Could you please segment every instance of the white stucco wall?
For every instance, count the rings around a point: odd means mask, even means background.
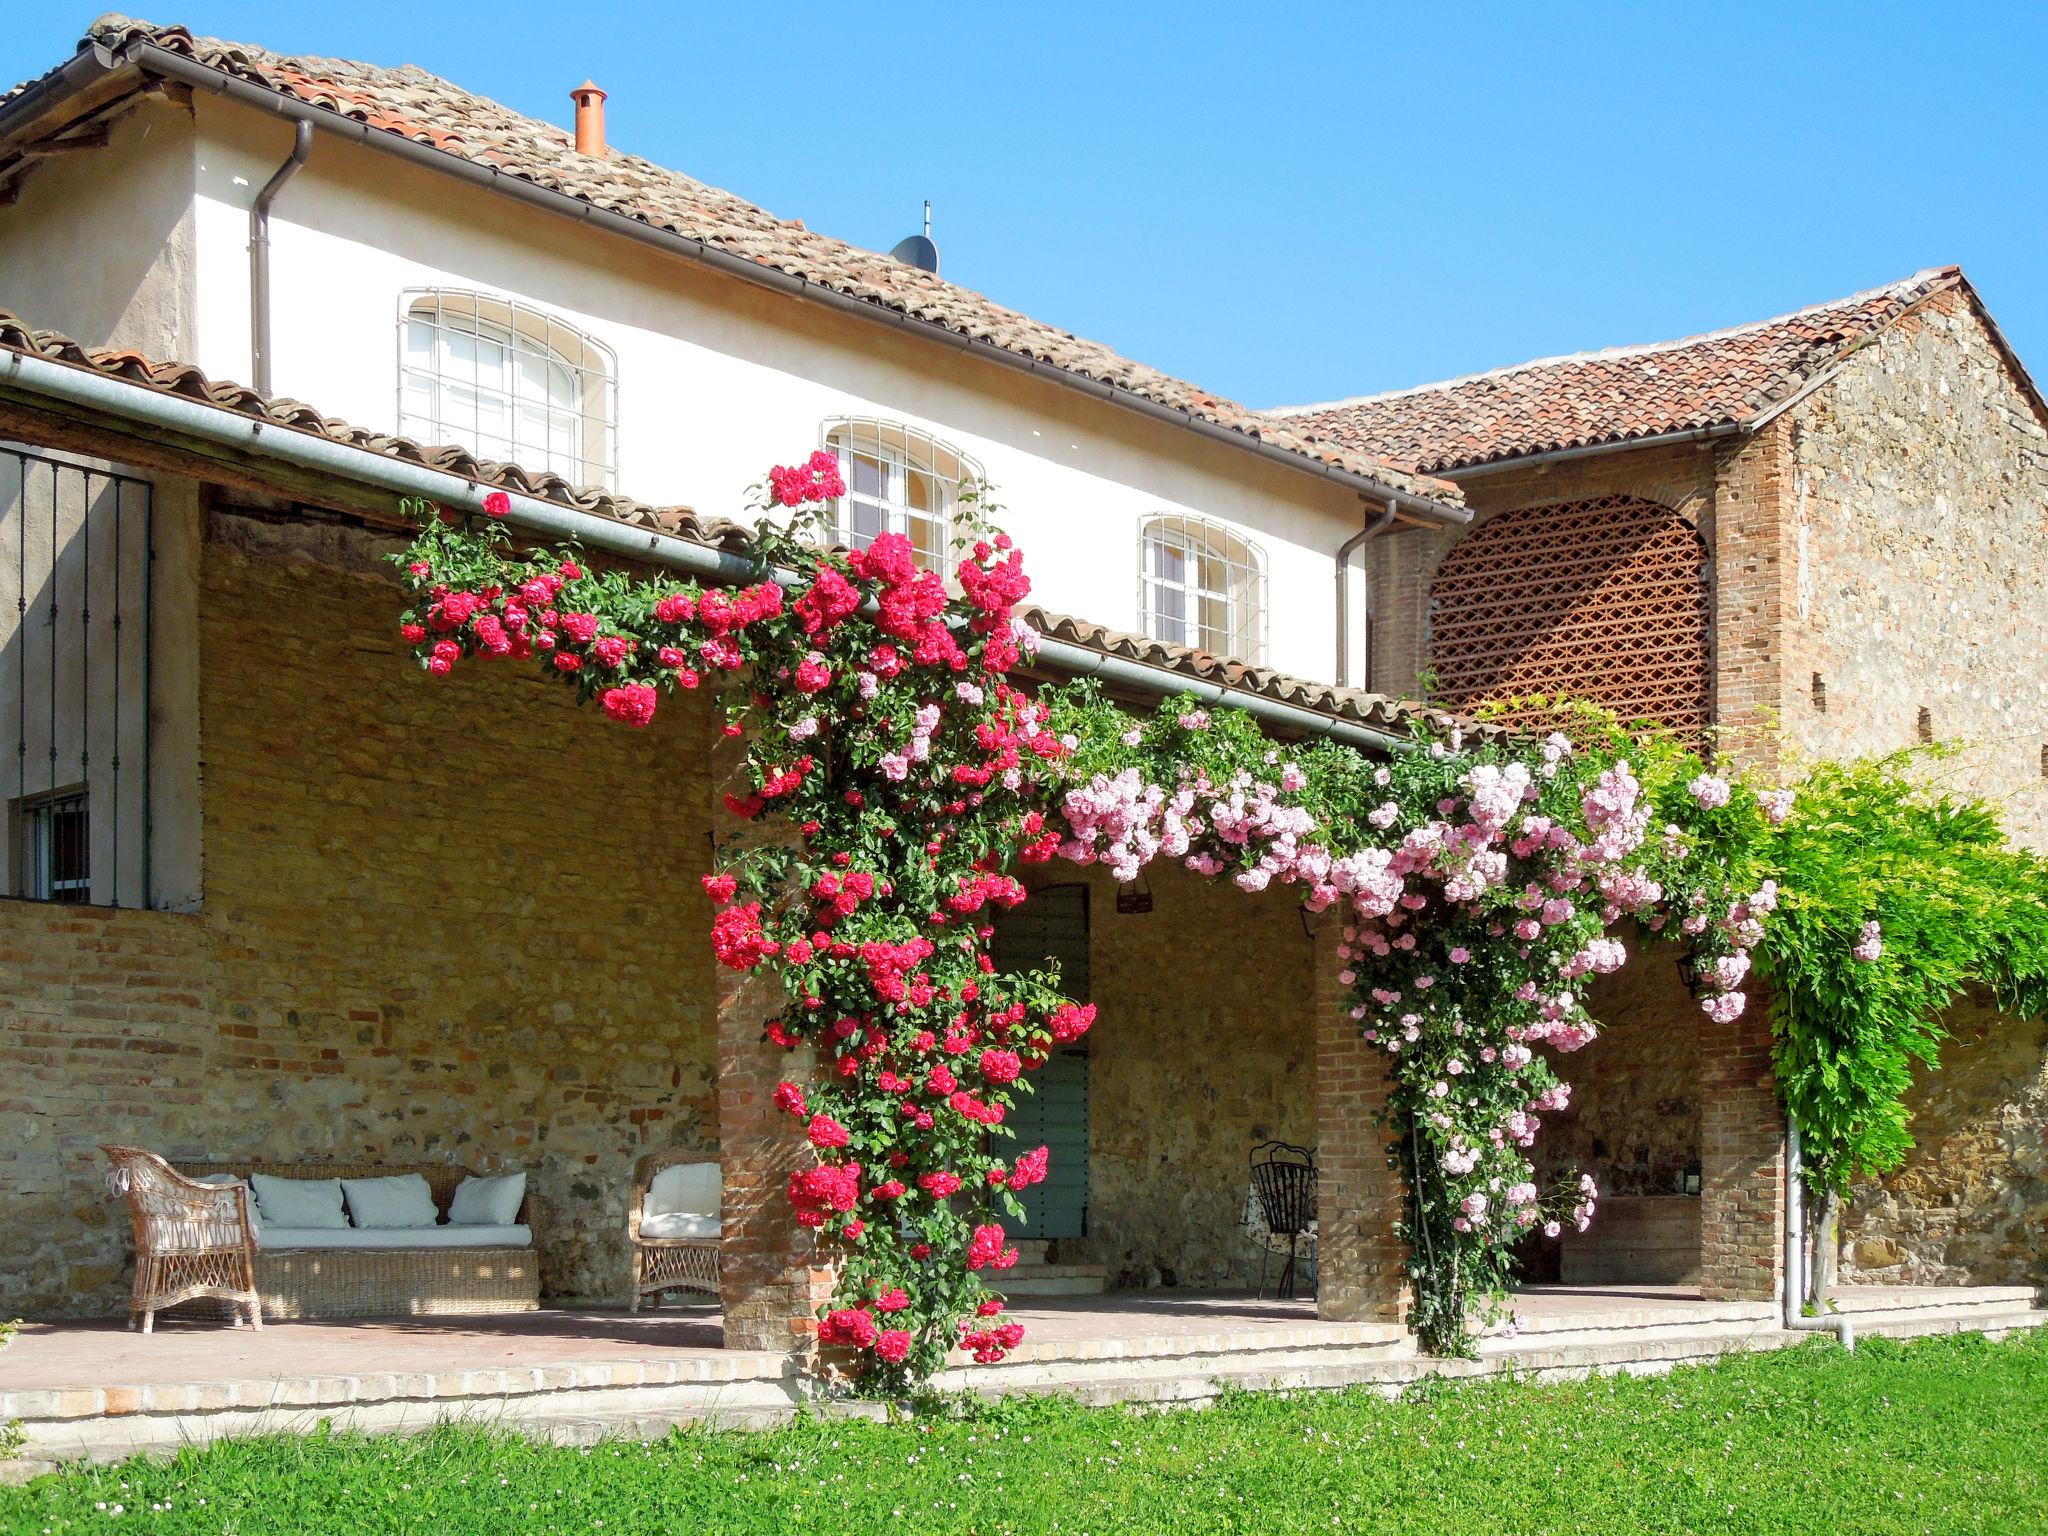
[[[158,98],[142,98],[111,124],[108,145],[88,152],[46,158],[31,171],[15,204],[0,208],[0,304],[36,328],[56,330],[90,344],[124,346],[154,357],[184,357],[193,343],[193,119],[187,110]]]
[[[703,513],[744,517],[743,492],[765,469],[814,447],[826,420],[856,414],[905,421],[953,444],[985,467],[1046,605],[1125,629],[1138,626],[1138,528],[1155,512],[1196,512],[1240,529],[1263,549],[1268,564],[1268,664],[1317,678],[1331,675],[1334,634],[1331,552],[1364,514],[1351,492],[989,363],[713,274],[682,259],[539,213],[373,152],[317,136],[309,165],[279,198],[273,217],[274,389],[366,427],[396,426],[401,294],[439,286],[487,291],[533,303],[613,349],[619,384],[619,489],[648,502],[686,504]],[[289,126],[210,97],[196,103],[196,359],[215,376],[249,377],[247,204],[289,149]]]

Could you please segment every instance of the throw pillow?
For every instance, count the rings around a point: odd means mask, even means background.
[[[357,1228],[396,1229],[431,1227],[438,1224],[439,1214],[430,1187],[422,1174],[410,1174],[339,1181],[346,1194],[351,1224]]]
[[[281,1228],[345,1228],[348,1224],[343,1207],[343,1193],[340,1181],[335,1179],[292,1179],[257,1172],[250,1175],[250,1182],[268,1223]]]
[[[494,1176],[467,1176],[458,1184],[449,1209],[449,1224],[467,1226],[508,1226],[517,1223],[519,1207],[524,1197],[527,1177],[523,1171]]]

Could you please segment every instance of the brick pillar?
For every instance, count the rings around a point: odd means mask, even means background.
[[[1796,612],[1796,561],[1788,547],[1792,520],[1785,511],[1793,474],[1790,419],[1781,417],[1723,454],[1717,463],[1713,510],[1713,654],[1717,747],[1738,759],[1773,773],[1778,759],[1778,727],[1788,704],[1784,659],[1787,616]]]
[[[1701,1285],[1708,1300],[1770,1300],[1778,1296],[1782,1272],[1782,1229],[1784,1205],[1783,1115],[1772,1066],[1768,999],[1753,985],[1745,1014],[1727,1026],[1700,1019],[1701,1155]]]
[[[785,1076],[803,1082],[812,1066],[807,1052],[786,1053],[762,1038],[763,1025],[781,1008],[781,989],[768,970],[741,973],[718,968],[717,1089],[720,1163],[722,1172],[721,1295],[725,1347],[811,1355],[815,1348],[817,1309],[830,1295],[834,1276],[810,1232],[795,1225],[785,1191],[790,1172],[812,1164],[815,1156],[792,1118],[772,1105],[772,1090]],[[714,797],[728,786],[736,753],[724,744],[715,756]],[[712,816],[721,844],[741,825],[717,801]]]
[[[1318,1213],[1318,1315],[1330,1321],[1402,1320],[1411,1301],[1405,1269],[1407,1250],[1394,1233],[1406,1193],[1400,1173],[1388,1166],[1388,1133],[1377,1119],[1388,1097],[1390,1077],[1382,1054],[1361,1039],[1357,1023],[1347,1015],[1335,951],[1343,923],[1333,912],[1318,921],[1314,950],[1315,1058],[1315,1107],[1319,1186]]]

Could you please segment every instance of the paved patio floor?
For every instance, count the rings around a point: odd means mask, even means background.
[[[14,1345],[0,1356],[0,1391],[283,1379],[533,1368],[613,1362],[738,1362],[723,1350],[719,1308],[709,1302],[651,1310],[555,1309],[508,1315],[273,1322],[258,1330],[207,1320],[160,1316],[153,1335],[130,1332],[119,1319],[24,1324]],[[1311,1297],[1291,1300],[1155,1290],[1067,1298],[1023,1297],[1010,1313],[1027,1326],[1027,1341],[1017,1360],[1183,1353],[1201,1345],[1318,1347],[1397,1341],[1403,1334],[1394,1324],[1322,1322]],[[1524,1335],[1609,1326],[1648,1327],[1771,1322],[1775,1309],[1768,1303],[1703,1303],[1697,1291],[1678,1287],[1542,1286],[1518,1292],[1513,1304]],[[1922,1301],[1960,1299],[1957,1292],[1897,1290],[1857,1292],[1861,1305],[1912,1306]]]

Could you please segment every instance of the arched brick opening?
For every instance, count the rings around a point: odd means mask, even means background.
[[[1463,709],[1490,698],[1538,693],[1561,693],[1607,706],[1627,719],[1649,718],[1696,738],[1709,723],[1709,611],[1704,544],[1696,530],[1669,507],[1628,496],[1519,508],[1492,517],[1448,551],[1431,585],[1431,659],[1440,703]]]

